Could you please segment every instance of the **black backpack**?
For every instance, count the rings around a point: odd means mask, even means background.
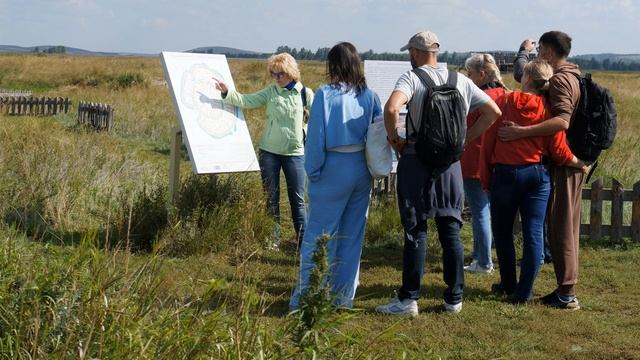
[[[463,151],[466,133],[466,108],[464,100],[457,88],[457,72],[449,70],[447,83],[439,86],[423,71],[418,69],[411,70],[418,76],[426,88],[422,110],[420,126],[414,134],[416,141],[415,147],[417,155],[423,164],[433,168],[444,168],[459,160]],[[416,129],[411,119],[411,114],[407,113],[407,122],[411,122],[412,128]]]
[[[568,145],[575,156],[586,162],[591,163],[595,162],[602,150],[607,149],[613,144],[615,138],[617,126],[617,113],[613,99],[608,89],[599,85],[593,81],[590,73],[586,73],[584,77],[578,77],[580,85],[580,99],[576,109],[575,114],[570,127],[566,132]]]

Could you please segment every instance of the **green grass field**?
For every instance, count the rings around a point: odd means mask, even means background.
[[[111,133],[95,133],[75,126],[75,110],[54,117],[0,116],[0,356],[9,359],[185,359],[322,358],[435,359],[439,358],[524,359],[640,359],[640,296],[635,269],[640,262],[640,247],[634,243],[582,242],[579,296],[582,310],[567,313],[538,305],[512,306],[489,292],[491,286],[500,276],[466,275],[464,309],[454,317],[442,312],[442,274],[440,245],[431,230],[419,317],[412,319],[385,317],[371,313],[375,306],[390,299],[400,283],[402,234],[394,199],[377,201],[370,211],[356,302],[357,311],[324,314],[301,342],[301,317],[289,314],[287,304],[296,279],[295,250],[265,251],[273,224],[267,215],[258,173],[194,177],[185,151],[182,163],[182,188],[174,208],[166,212],[170,130],[177,121],[158,59],[0,55],[0,88],[28,89],[39,95],[70,97],[75,101],[107,102],[115,107],[115,126]],[[604,154],[596,175],[620,180],[628,188],[640,179],[640,73],[595,73],[595,79],[612,90],[619,112],[619,131],[615,145]],[[256,91],[270,82],[264,61],[230,60],[230,67],[239,91]],[[304,84],[313,89],[324,82],[324,65],[316,62],[301,63]],[[552,265],[542,267],[533,294],[544,295],[555,286]],[[244,111],[253,138],[256,142],[263,127],[264,109]],[[281,195],[285,238],[293,236],[285,194]],[[472,244],[470,226],[465,224],[462,235],[468,259]],[[510,73],[504,75],[510,86],[514,86]]]

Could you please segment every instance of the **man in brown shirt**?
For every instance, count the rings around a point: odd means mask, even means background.
[[[575,310],[579,308],[575,287],[578,275],[579,236],[581,205],[581,189],[584,173],[579,169],[563,166],[551,165],[552,183],[552,190],[549,206],[548,232],[557,284],[557,289],[540,299],[542,303],[552,307]],[[565,131],[570,127],[580,96],[580,88],[578,78],[580,74],[578,66],[567,61],[571,46],[571,36],[559,31],[551,31],[543,34],[539,40],[538,57],[548,61],[554,69],[554,75],[549,82],[548,99],[552,118],[536,125],[525,127],[514,125],[500,128],[498,134],[501,140],[510,141],[524,137],[552,135],[558,131]]]

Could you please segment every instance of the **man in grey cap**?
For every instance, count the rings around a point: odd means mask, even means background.
[[[414,70],[404,73],[397,81],[395,88],[385,106],[384,119],[389,141],[400,156],[397,171],[397,186],[400,215],[404,230],[404,243],[402,285],[394,299],[389,303],[376,307],[376,311],[385,314],[417,316],[418,312],[417,302],[425,263],[427,232],[426,219],[434,217],[443,251],[443,276],[447,287],[444,293],[444,310],[454,314],[461,310],[464,283],[463,250],[459,235],[462,224],[461,213],[463,205],[463,183],[460,162],[455,162],[436,172],[418,159],[414,145],[422,116],[422,108],[428,88],[416,72],[422,71],[438,86],[446,83],[450,76],[456,77],[455,86],[461,96],[466,114],[478,108],[480,116],[475,125],[467,129],[466,144],[480,135],[502,114],[496,104],[467,77],[437,65],[437,55],[440,48],[440,41],[434,32],[425,31],[415,34],[400,51],[408,50]],[[400,138],[396,128],[401,108],[406,105],[408,109],[406,139]]]

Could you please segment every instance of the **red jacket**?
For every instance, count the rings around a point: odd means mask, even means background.
[[[494,164],[523,165],[534,163],[540,163],[543,155],[548,155],[557,165],[565,165],[573,159],[573,155],[566,143],[566,136],[564,131],[560,131],[550,136],[527,137],[512,141],[503,142],[496,137],[498,128],[504,126],[504,121],[511,121],[521,126],[535,125],[552,117],[546,106],[544,98],[540,96],[516,90],[498,99],[497,103],[502,112],[502,116],[485,132],[482,145],[480,167],[480,176],[483,189],[490,189],[491,171]]]
[[[483,134],[466,146],[460,160],[461,162],[462,174],[464,179],[480,179],[480,153]],[[498,98],[505,94],[505,89],[501,87],[484,90],[492,100],[497,101]],[[477,110],[468,114],[467,119],[467,129],[473,126],[480,116],[480,112]]]

